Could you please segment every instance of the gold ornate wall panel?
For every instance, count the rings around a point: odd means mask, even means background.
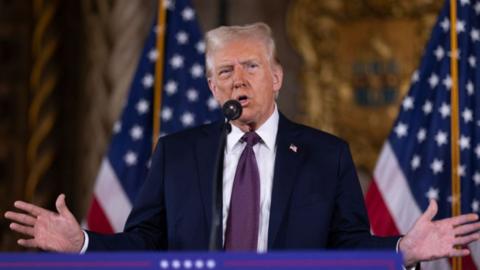
[[[147,33],[150,29],[155,9],[156,0],[89,0],[73,1],[51,0],[0,0],[0,214],[11,208],[14,200],[29,200],[47,208],[54,209],[54,202],[59,193],[66,193],[69,207],[78,219],[82,218],[89,201],[95,177],[101,160],[108,145],[111,129],[121,110]],[[8,229],[8,221],[0,217],[0,250],[17,250],[22,249],[15,243],[19,236]]]
[[[27,128],[26,113],[28,105],[28,84],[30,63],[29,59],[31,26],[30,21],[30,1],[0,1],[0,212],[2,213],[11,206],[15,199],[23,197],[23,192],[26,174],[25,158],[27,135]],[[16,241],[16,235],[8,232],[8,221],[0,217],[0,250],[9,245],[14,249],[12,244]]]
[[[40,205],[47,205],[58,191],[52,187],[52,181],[55,177],[53,173],[58,150],[58,132],[54,131],[58,123],[58,97],[59,85],[62,75],[59,59],[59,48],[61,44],[61,38],[58,17],[60,5],[58,0],[33,0],[32,5],[32,12],[33,24],[31,42],[31,66],[29,80],[29,91],[27,119],[29,137],[28,135],[26,157],[27,169],[26,184],[23,198],[28,201],[32,201]]]
[[[303,122],[335,134],[349,141],[357,167],[361,170],[368,173],[372,172],[378,153],[390,130],[392,122],[396,116],[401,99],[408,89],[411,76],[418,65],[424,47],[443,1],[423,0],[402,1],[386,0],[298,0],[292,1],[287,24],[287,30],[294,45],[303,58],[304,64],[301,74],[305,90],[301,101],[303,110]]]

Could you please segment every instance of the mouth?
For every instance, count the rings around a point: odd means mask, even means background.
[[[247,105],[249,101],[249,100],[248,96],[244,95],[242,95],[237,98],[237,99],[240,103],[242,106],[243,107]]]

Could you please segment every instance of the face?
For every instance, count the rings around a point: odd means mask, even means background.
[[[209,86],[214,96],[219,103],[223,105],[227,100],[232,99],[239,101],[242,106],[243,110],[241,117],[232,123],[236,125],[245,131],[250,130],[255,130],[265,122],[273,112],[275,105],[275,98],[282,84],[283,74],[281,66],[269,62],[268,51],[264,43],[258,40],[252,39],[240,39],[227,42],[224,46],[211,54],[211,72],[208,80]]]

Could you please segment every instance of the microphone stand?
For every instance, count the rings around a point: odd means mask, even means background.
[[[223,160],[224,154],[223,154],[226,142],[227,135],[231,132],[231,126],[227,119],[222,126],[221,135],[219,145],[216,154],[212,186],[212,221],[210,230],[209,249],[211,251],[218,251],[223,250],[221,240],[222,231],[221,230],[222,222],[221,218],[222,216],[223,194]]]
[[[227,136],[231,131],[231,126],[229,122],[238,119],[242,113],[242,105],[236,100],[231,99],[225,102],[222,107],[222,110],[225,117],[225,122],[223,123],[220,137],[219,146],[217,150],[214,167],[212,186],[212,216],[210,232],[209,247],[209,251],[216,251],[223,250],[222,240],[222,221],[223,189],[223,168],[224,150]]]

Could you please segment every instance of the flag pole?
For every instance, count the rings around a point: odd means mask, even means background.
[[[153,108],[153,115],[152,150],[155,148],[157,140],[159,136],[160,128],[160,114],[162,94],[163,78],[164,47],[166,30],[166,8],[164,0],[159,0],[157,6],[158,6],[157,15],[157,25],[156,29],[157,33],[156,44],[157,57],[155,65],[155,70]]]
[[[452,199],[451,203],[452,209],[452,216],[457,216],[461,214],[460,181],[460,161],[459,138],[459,104],[458,81],[458,62],[459,54],[457,40],[456,21],[457,23],[457,11],[456,0],[450,0],[450,23],[451,29],[450,33],[451,49],[451,59],[450,63],[452,83],[451,96],[451,171]],[[452,261],[453,266],[453,270],[462,270],[462,262],[461,257],[454,257]]]

